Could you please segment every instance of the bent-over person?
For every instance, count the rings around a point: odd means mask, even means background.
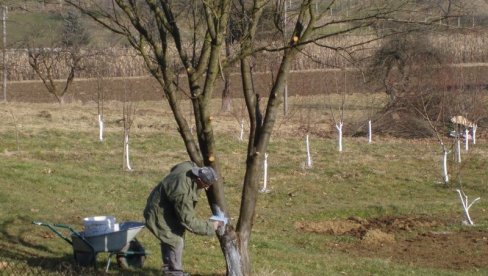
[[[198,200],[198,196],[200,189],[206,189],[217,181],[217,176],[214,170],[210,167],[199,167],[193,162],[187,161],[174,166],[166,177],[153,189],[148,198],[144,213],[144,217],[146,222],[146,226],[160,241],[164,275],[184,275],[182,261],[184,242],[184,235],[187,230],[195,234],[202,235],[213,235],[220,224],[219,222],[207,220],[203,220],[196,217],[194,208]]]

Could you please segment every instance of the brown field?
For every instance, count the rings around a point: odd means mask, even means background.
[[[382,88],[376,84],[369,82],[367,76],[356,70],[324,70],[310,70],[292,71],[288,79],[288,96],[297,96],[337,94],[342,92],[353,93],[382,92]],[[129,101],[145,101],[160,100],[164,97],[160,86],[151,76],[143,77],[111,78],[101,79],[101,89],[106,100],[123,101],[125,92]],[[466,64],[452,68],[450,82],[441,84],[453,89],[463,87],[474,87],[486,89],[488,85],[488,65],[483,64]],[[34,102],[43,103],[56,102],[55,98],[47,92],[41,81],[14,81],[7,84],[7,100],[15,102]],[[66,96],[66,102],[80,102],[84,103],[97,100],[97,79],[75,79],[74,83]],[[257,93],[266,96],[270,89],[271,83],[271,73],[256,73],[254,83]],[[231,81],[233,97],[239,98],[241,89],[239,75],[233,74]],[[220,79],[213,97],[220,97],[223,86]],[[181,78],[180,83],[184,90],[186,82],[185,78]],[[425,81],[430,81],[427,76]]]

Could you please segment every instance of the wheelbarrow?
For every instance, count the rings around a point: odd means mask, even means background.
[[[32,221],[33,224],[47,227],[53,232],[72,246],[74,258],[76,263],[81,266],[92,266],[96,269],[96,262],[97,254],[101,252],[109,253],[105,271],[108,272],[111,262],[112,257],[115,256],[118,264],[122,269],[142,268],[146,257],[146,251],[135,237],[139,231],[144,228],[144,224],[139,222],[122,222],[119,226],[119,230],[107,233],[91,236],[86,236],[84,232],[77,232],[71,226],[64,224],[53,224],[36,221]],[[71,237],[68,237],[61,232],[69,231]]]

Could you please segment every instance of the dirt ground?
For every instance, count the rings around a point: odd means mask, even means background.
[[[77,101],[83,102],[96,101],[99,93],[103,93],[105,100],[113,100],[122,101],[125,97],[127,100],[144,101],[160,100],[164,97],[160,85],[151,77],[116,78],[88,79],[76,78],[65,97],[67,103]],[[302,71],[291,71],[287,83],[289,96],[325,95],[331,93],[358,93],[383,91],[382,87],[369,82],[365,83],[365,76],[358,71],[316,70],[306,70]],[[48,93],[41,81],[12,81],[7,83],[7,101],[22,102],[35,102],[39,103],[56,102],[55,97]],[[451,81],[455,83],[459,83],[458,77],[462,76],[464,83],[468,86],[474,83],[485,87],[488,82],[488,66],[470,66],[462,67],[462,72],[454,75]],[[257,93],[263,96],[268,96],[271,83],[272,73],[255,73],[254,85]],[[239,75],[233,74],[230,79],[232,97],[241,97],[241,84]],[[214,97],[220,97],[223,86],[222,80],[218,78]],[[181,81],[183,89],[186,81],[183,76]],[[64,84],[64,80],[59,82],[60,88]]]
[[[448,269],[458,271],[488,267],[488,231],[473,227],[465,226],[455,231],[442,231],[447,224],[457,223],[449,219],[439,220],[426,217],[397,217],[390,216],[368,220],[357,218],[351,218],[344,220],[313,222],[296,222],[295,227],[298,231],[311,232],[327,235],[350,237],[344,241],[327,242],[324,246],[356,256],[364,256],[388,259],[394,262],[424,267]]]
[[[75,79],[72,85],[65,96],[65,102],[84,102],[96,101],[99,93],[103,93],[104,99],[108,101],[112,100],[123,101],[124,99],[136,101],[157,101],[163,99],[163,93],[159,84],[151,77],[145,77],[119,78],[111,78],[101,79],[99,84],[97,80],[83,79]],[[335,72],[323,71],[302,71],[290,73],[288,85],[288,95],[293,96],[299,95],[304,96],[331,93],[335,93],[343,88],[337,86],[339,82],[344,76]],[[49,93],[39,79],[38,81],[7,82],[7,100],[15,102],[26,102],[43,103],[56,102],[56,98]],[[371,87],[364,87],[362,80],[362,75],[358,72],[348,72],[348,92],[372,92]],[[255,88],[257,93],[261,95],[267,96],[269,92],[269,87],[272,75],[269,73],[256,73],[255,78]],[[242,86],[238,75],[232,75],[230,80],[232,97],[241,97]],[[223,83],[219,78],[217,81],[214,97],[221,97],[223,87]],[[59,86],[65,85],[63,81],[60,81]],[[185,84],[185,79],[180,81]]]

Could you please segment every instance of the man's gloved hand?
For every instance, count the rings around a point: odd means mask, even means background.
[[[215,230],[217,230],[219,227],[224,225],[225,224],[221,221],[212,221],[214,229]]]

